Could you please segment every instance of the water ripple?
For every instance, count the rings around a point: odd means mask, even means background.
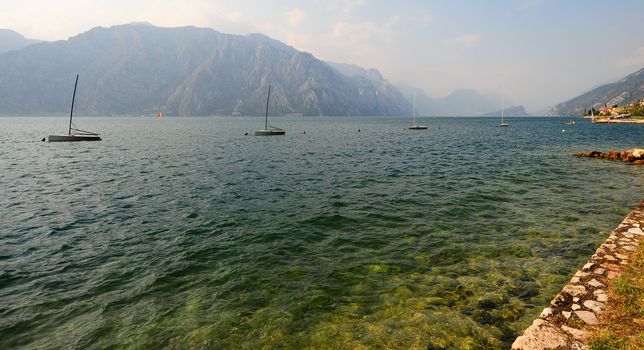
[[[72,144],[43,143],[36,140],[61,126],[60,118],[0,118],[0,156],[4,160],[0,180],[5,185],[0,210],[0,348],[356,348],[422,348],[446,346],[478,349],[507,348],[514,337],[528,325],[561,286],[644,193],[643,169],[619,163],[592,161],[571,157],[572,152],[640,146],[632,142],[644,139],[644,129],[631,126],[578,124],[564,135],[559,131],[565,120],[559,118],[510,120],[512,127],[501,131],[492,119],[429,119],[425,134],[402,130],[407,120],[376,118],[279,118],[274,122],[290,131],[282,138],[244,137],[259,125],[256,118],[166,118],[159,122],[151,118],[82,118],[79,123],[90,124],[104,135],[104,142]]]

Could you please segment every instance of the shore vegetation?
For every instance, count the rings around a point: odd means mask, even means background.
[[[589,350],[629,350],[644,349],[644,246],[639,246],[632,258],[632,263],[625,268],[621,276],[616,279],[609,291],[609,300],[608,307],[600,325],[591,335],[589,343]]]

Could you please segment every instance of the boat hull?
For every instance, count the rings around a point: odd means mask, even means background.
[[[424,130],[428,128],[427,126],[417,125],[413,126],[409,126],[408,129],[413,130]]]
[[[48,135],[46,139],[47,142],[67,142],[88,141],[99,141],[101,140],[100,136],[96,135]]]
[[[506,124],[500,124],[499,127],[507,127],[510,125]]]
[[[277,129],[271,129],[269,130],[259,130],[255,131],[255,136],[268,136],[281,135],[285,135],[285,130]]]

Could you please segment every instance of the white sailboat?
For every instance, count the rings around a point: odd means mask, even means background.
[[[265,127],[264,129],[255,131],[255,136],[266,136],[279,135],[283,135],[285,134],[285,130],[280,128],[274,127],[269,125],[267,121],[269,103],[270,99],[270,94],[271,86],[269,85],[267,101],[266,105],[265,122]]]
[[[504,122],[504,95],[502,98],[501,119],[501,125],[500,123],[499,127],[506,127],[510,126],[508,124]]]
[[[70,118],[69,123],[68,134],[64,135],[49,135],[45,138],[42,139],[42,141],[53,142],[61,142],[84,141],[101,141],[99,134],[91,132],[78,129],[74,126],[72,122],[75,97],[76,91],[79,76],[77,73],[74,89],[70,113]]]
[[[414,92],[413,105],[413,114],[412,112],[413,118],[412,125],[408,127],[408,129],[413,130],[424,130],[428,128],[427,126],[421,125],[416,123],[416,95]]]

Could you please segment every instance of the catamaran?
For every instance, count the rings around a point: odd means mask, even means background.
[[[408,127],[408,129],[413,130],[424,130],[428,128],[427,126],[417,124],[416,121],[416,95],[414,92],[413,103],[413,114],[412,112],[413,118],[412,125]]]
[[[270,99],[270,95],[271,85],[269,84],[268,94],[266,106],[265,119],[265,127],[264,129],[255,131],[255,136],[266,136],[279,135],[283,135],[285,134],[285,130],[280,128],[274,127],[269,125],[267,121],[269,103]]]
[[[83,141],[101,141],[99,134],[87,131],[81,130],[75,127],[72,122],[75,97],[79,75],[77,74],[74,88],[72,102],[71,106],[69,123],[68,134],[64,135],[49,135],[45,138],[42,139],[42,141],[53,142],[60,142]]]

